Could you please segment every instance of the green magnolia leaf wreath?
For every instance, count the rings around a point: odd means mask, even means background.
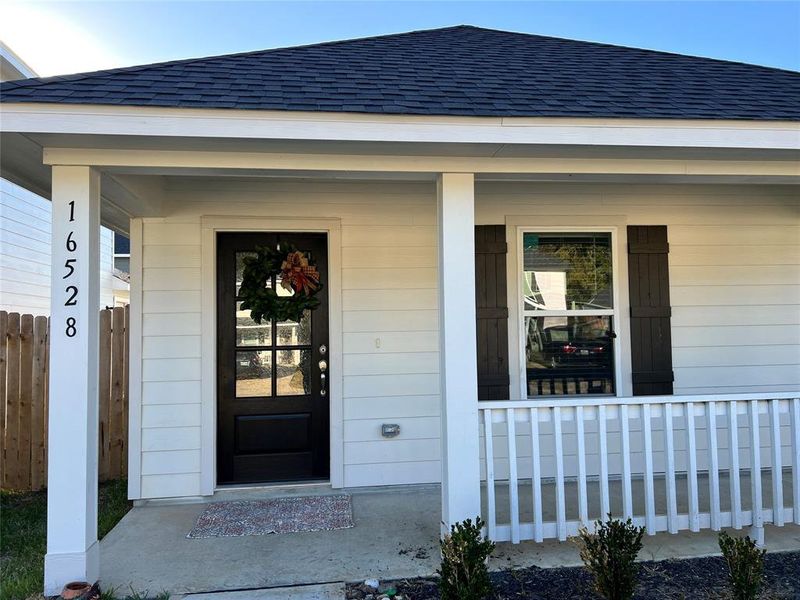
[[[317,309],[321,301],[316,296],[323,288],[315,265],[306,254],[291,245],[280,250],[269,247],[256,247],[256,255],[243,258],[243,277],[239,293],[242,309],[249,309],[253,320],[260,325],[263,320],[289,321],[300,322],[305,311]],[[294,293],[290,296],[278,296],[276,288],[266,286],[276,276],[276,283],[287,290]]]

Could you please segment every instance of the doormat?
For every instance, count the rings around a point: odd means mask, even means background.
[[[189,538],[235,537],[257,535],[335,530],[353,527],[351,497],[347,495],[324,495],[320,496],[292,497],[253,501],[230,501],[209,504],[199,516],[193,529],[186,535]]]

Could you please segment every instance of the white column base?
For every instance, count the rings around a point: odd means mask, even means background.
[[[94,584],[99,578],[99,543],[95,542],[84,552],[58,553],[49,553],[45,555],[44,574],[44,592],[45,596],[59,595],[65,584],[74,581],[86,581]]]

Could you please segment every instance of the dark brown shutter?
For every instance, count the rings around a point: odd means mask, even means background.
[[[668,253],[669,249],[666,226],[629,226],[627,230],[628,238],[628,259],[631,329],[631,347],[633,396],[656,395],[671,395],[673,391],[672,348],[671,343]]]
[[[508,335],[508,320],[506,262],[507,248],[504,225],[483,225],[475,227],[476,302],[477,326],[478,396],[479,400],[509,400]]]

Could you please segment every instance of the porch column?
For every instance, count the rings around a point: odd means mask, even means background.
[[[478,419],[474,237],[474,175],[470,173],[446,173],[439,175],[437,184],[439,233],[438,240],[440,344],[442,455],[442,524],[444,534],[452,524],[467,518],[475,519],[480,513],[479,426]]]
[[[96,581],[99,575],[99,558],[97,536],[98,427],[98,379],[100,184],[99,174],[89,167],[52,166],[52,249],[51,276],[50,374],[49,385],[47,545],[44,590],[47,595],[59,594],[64,583],[75,580]]]

